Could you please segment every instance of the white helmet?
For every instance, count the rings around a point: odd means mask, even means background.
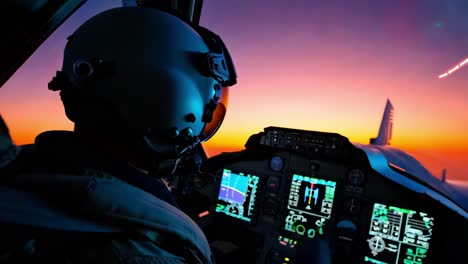
[[[230,56],[220,37],[206,29],[192,24],[175,14],[155,8],[141,7],[123,7],[109,10],[99,14],[88,20],[74,32],[65,48],[62,68],[49,84],[49,89],[56,91],[61,89],[61,95],[68,118],[76,124],[86,123],[103,127],[111,134],[121,131],[128,136],[144,139],[155,151],[165,152],[176,147],[176,152],[183,151],[186,147],[208,139],[216,132],[223,120],[226,111],[228,95],[228,87],[236,84],[236,73]]]

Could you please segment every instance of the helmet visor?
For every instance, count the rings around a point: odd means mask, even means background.
[[[220,94],[220,99],[219,99],[215,110],[214,110],[211,122],[205,124],[205,126],[200,136],[200,141],[204,142],[210,139],[217,131],[221,125],[224,119],[227,110],[228,104],[229,90],[229,86],[222,88]]]

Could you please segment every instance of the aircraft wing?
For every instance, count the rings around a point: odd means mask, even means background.
[[[444,200],[448,204],[454,205],[454,207],[460,207],[468,212],[468,186],[456,185],[442,181],[432,175],[418,160],[401,150],[387,146],[355,144],[356,147],[362,149],[367,155],[372,167],[381,174],[417,192],[424,193],[431,193],[439,200]]]
[[[388,98],[387,101],[377,137],[370,140],[370,145],[354,143],[355,146],[365,151],[370,161],[374,161],[374,169],[403,185],[408,185],[417,189],[422,186],[425,186],[440,193],[459,206],[468,212],[468,186],[459,184],[447,183],[443,174],[442,181],[435,177],[416,159],[407,153],[403,151],[389,146],[392,135],[394,112],[394,107]]]

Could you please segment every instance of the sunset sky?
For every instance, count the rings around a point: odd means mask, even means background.
[[[238,75],[238,84],[231,89],[228,113],[220,130],[205,146],[210,156],[223,151],[241,150],[248,136],[273,125],[317,131],[336,132],[348,137],[353,142],[368,143],[370,136],[375,138],[387,97],[391,100],[395,108],[395,113],[392,146],[405,150],[423,162],[434,174],[439,175],[443,168],[447,168],[447,177],[468,181],[468,66],[443,79],[436,78],[468,56],[468,17],[464,11],[468,10],[468,2],[463,0],[390,0],[386,1],[352,0],[290,0],[205,0],[201,24],[219,34],[227,45],[235,62]],[[89,1],[57,30],[0,90],[0,111],[11,128],[14,139],[19,144],[31,142],[40,131],[55,129],[72,129],[72,124],[66,119],[58,94],[47,90],[47,84],[61,66],[65,39],[82,22],[96,13],[119,5],[120,1]]]

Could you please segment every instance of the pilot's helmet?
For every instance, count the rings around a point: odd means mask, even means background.
[[[68,118],[76,124],[85,123],[109,129],[109,134],[124,132],[129,135],[141,138],[153,149],[164,152],[175,147],[180,151],[188,145],[207,140],[217,131],[222,122],[226,112],[228,95],[228,88],[236,83],[236,73],[230,56],[220,37],[205,28],[198,26],[170,11],[146,7],[120,7],[103,12],[91,18],[82,25],[70,36],[64,52],[63,67],[49,84],[50,90],[61,90],[61,95]]]

